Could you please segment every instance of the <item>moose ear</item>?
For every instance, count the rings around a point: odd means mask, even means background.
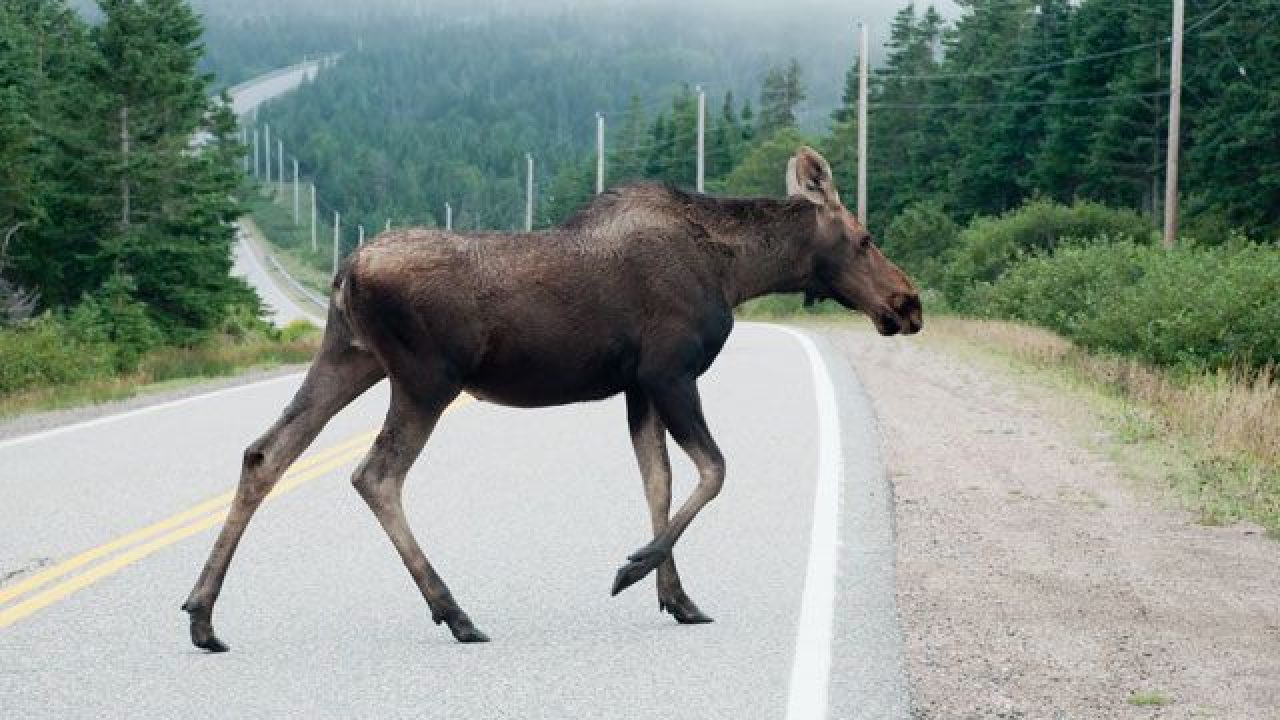
[[[838,191],[836,190],[829,164],[820,154],[807,146],[803,146],[797,151],[796,155],[789,160],[786,175],[787,191],[789,196],[802,196],[819,205],[831,205],[839,203]]]

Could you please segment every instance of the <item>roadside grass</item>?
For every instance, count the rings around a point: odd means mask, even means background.
[[[1109,452],[1128,476],[1147,486],[1172,488],[1178,500],[1207,525],[1225,525],[1242,519],[1257,523],[1280,540],[1280,378],[1270,366],[1254,373],[1225,370],[1198,374],[1153,366],[1124,357],[1090,352],[1049,331],[1017,323],[934,313],[928,316],[919,340],[974,357],[994,358],[1007,367],[1049,381],[1088,405],[1090,418],[1100,418],[1103,426],[1080,429]],[[837,320],[835,316],[791,315],[788,319],[822,323],[865,323],[864,319]]]
[[[1127,700],[1128,704],[1135,706],[1164,706],[1170,704],[1171,701],[1169,697],[1163,693],[1158,691],[1146,691],[1142,692],[1135,692],[1130,695]]]
[[[309,362],[319,348],[320,334],[316,327],[299,325],[283,330],[279,339],[267,338],[238,339],[221,337],[199,346],[187,348],[161,348],[146,354],[141,360],[136,371],[128,374],[67,384],[42,386],[0,396],[0,419],[26,413],[105,403],[182,386],[213,378],[231,376],[245,371]]]

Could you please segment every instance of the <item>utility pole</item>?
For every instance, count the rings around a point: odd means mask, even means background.
[[[867,184],[867,154],[868,95],[869,29],[864,21],[860,26],[859,82],[857,153],[858,157],[857,178],[857,213],[859,222],[865,226],[867,222],[867,205],[868,201]]]
[[[445,205],[446,231],[452,231],[452,208],[450,203],[446,202]]]
[[[531,153],[526,153],[526,198],[525,221],[525,232],[531,232],[533,225],[533,208],[534,204],[533,197],[534,163]]]
[[[1169,115],[1167,149],[1163,243],[1166,249],[1172,249],[1175,245],[1178,228],[1178,198],[1181,100],[1183,55],[1184,0],[1174,0],[1173,13]]]
[[[256,127],[253,130],[253,178],[256,180],[259,176],[259,133]]]
[[[317,216],[318,212],[316,198],[316,191],[314,183],[310,186],[311,204],[311,248],[313,253],[318,253],[317,234]]]
[[[601,113],[596,112],[597,128],[596,138],[597,152],[596,181],[596,194],[602,194],[604,187],[604,173],[605,169],[604,150],[604,134],[605,130],[604,117]]]
[[[697,137],[697,157],[696,180],[696,190],[700,193],[704,191],[705,169],[705,104],[706,94],[699,85],[697,89],[698,96]]]
[[[340,252],[340,214],[335,210],[334,217],[334,223],[333,227],[334,231],[333,242],[333,273],[336,277],[339,268]]]
[[[293,158],[292,162],[293,166],[293,211],[295,226],[300,225],[300,197],[299,174],[299,166],[297,158]]]
[[[271,180],[271,146],[270,129],[269,124],[264,124],[265,140],[263,149],[265,174],[265,183],[270,186]]]
[[[243,167],[243,171],[246,176],[249,175],[250,169],[249,165],[250,161],[247,145],[248,145],[248,128],[241,127],[240,138],[242,146],[245,147],[245,152],[242,159]]]
[[[277,149],[278,153],[277,160],[277,183],[283,185],[285,181],[284,173],[283,152],[283,145],[282,140],[277,140]]]

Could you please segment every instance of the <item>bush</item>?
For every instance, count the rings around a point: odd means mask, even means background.
[[[108,343],[85,339],[62,319],[52,314],[47,314],[15,327],[0,330],[0,394],[7,394],[39,386],[75,383],[109,376],[114,372],[115,360],[113,349]]]
[[[947,262],[943,280],[943,287],[948,299],[958,307],[969,307],[973,290],[997,281],[1007,269],[1025,257],[1035,254],[1051,254],[1060,246],[1070,241],[1110,242],[1123,241],[1145,244],[1155,240],[1155,229],[1147,219],[1130,210],[1113,209],[1096,203],[1082,202],[1067,206],[1043,200],[1032,200],[1022,207],[996,218],[977,218],[961,232]]]
[[[1121,244],[1062,247],[1055,256],[1031,258],[1011,269],[993,285],[974,295],[985,314],[1031,322],[1057,330],[1088,347],[1130,355],[1159,364],[1200,370],[1247,366],[1254,368],[1280,364],[1280,255],[1274,247],[1248,244],[1206,248],[1183,247],[1170,252],[1158,247]]]
[[[941,283],[945,266],[943,259],[948,249],[954,245],[960,229],[938,204],[926,201],[909,205],[891,222],[884,235],[883,250],[888,257],[902,268],[922,286],[938,287]]]

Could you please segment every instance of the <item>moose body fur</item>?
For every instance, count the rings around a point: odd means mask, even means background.
[[[630,431],[650,510],[654,537],[616,573],[614,594],[657,569],[659,605],[682,623],[710,622],[684,591],[671,553],[675,543],[701,508],[721,490],[725,463],[704,421],[696,383],[721,350],[733,326],[733,308],[747,299],[774,292],[806,292],[830,297],[869,314],[885,335],[920,328],[920,304],[910,281],[872,245],[866,232],[839,203],[825,160],[806,147],[788,167],[788,200],[714,198],[656,185],[629,186],[604,193],[566,224],[534,234],[456,234],[418,228],[385,233],[353,254],[335,278],[325,340],[301,388],[276,424],[246,450],[240,486],[229,517],[186,604],[195,645],[218,652],[227,648],[212,632],[212,610],[237,543],[254,511],[282,474],[337,411],[385,376],[390,380],[392,397],[386,423],[352,481],[386,531],[439,623],[445,622],[460,642],[487,640],[457,604],[408,529],[400,499],[404,478],[444,409],[460,392],[503,405],[533,407],[596,400],[625,392]],[[668,432],[697,465],[700,481],[688,500],[671,516]]]

